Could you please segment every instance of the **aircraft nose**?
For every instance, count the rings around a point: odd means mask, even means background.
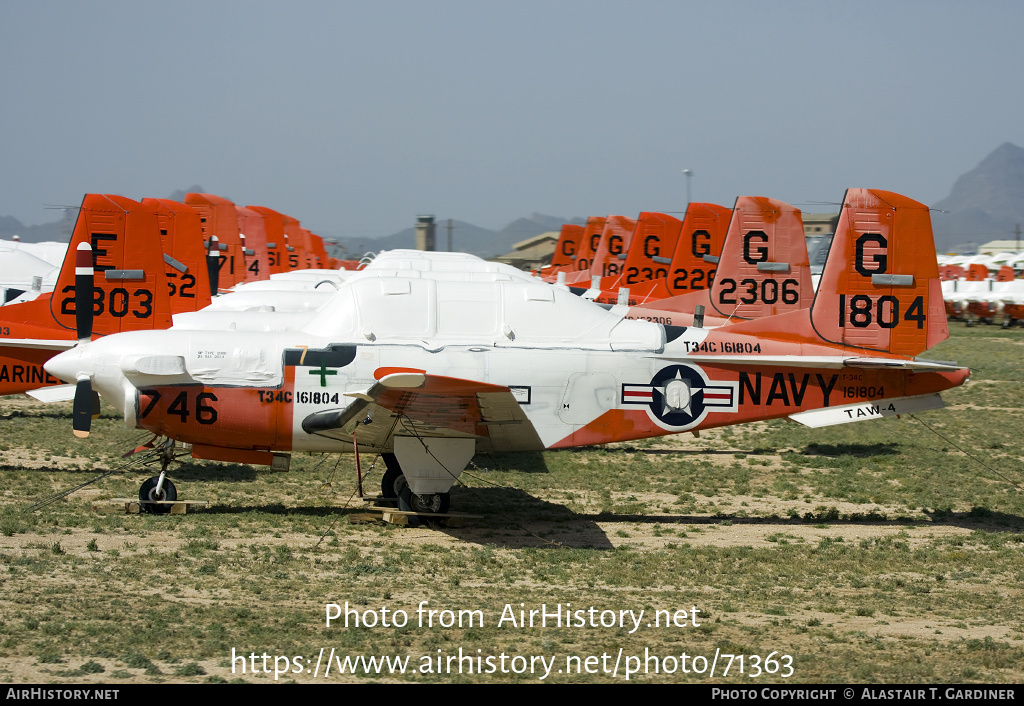
[[[50,374],[68,383],[74,383],[80,374],[88,375],[92,373],[91,366],[84,350],[88,346],[78,346],[54,356],[44,364],[45,370]]]

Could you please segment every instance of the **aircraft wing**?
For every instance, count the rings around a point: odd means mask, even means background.
[[[427,374],[419,371],[400,371],[384,375],[365,392],[347,393],[356,399],[345,408],[314,413],[302,420],[302,428],[307,433],[351,442],[354,433],[359,444],[381,449],[390,447],[393,436],[448,437],[477,438],[478,449],[497,452],[531,447],[542,449],[544,445],[509,387],[468,380]]]

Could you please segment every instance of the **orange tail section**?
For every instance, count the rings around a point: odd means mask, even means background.
[[[609,216],[606,220],[599,246],[594,258],[590,271],[591,276],[609,277],[622,275],[623,266],[628,255],[636,225],[636,220],[623,216]]]
[[[270,270],[265,221],[263,215],[251,209],[235,205],[239,231],[244,247],[243,253],[246,261],[245,278],[246,282],[265,280],[269,279]]]
[[[287,250],[284,229],[284,217],[278,212],[267,207],[250,205],[245,208],[256,212],[263,216],[267,243],[268,259],[270,274],[276,274],[288,271],[287,262]]]
[[[282,215],[286,246],[286,264],[288,270],[303,269],[309,267],[306,257],[305,241],[299,220],[282,213]]]
[[[305,227],[300,228],[303,239],[303,246],[305,251],[306,265],[306,269],[320,269],[322,266],[316,252],[314,242],[315,235]]]
[[[171,322],[159,221],[156,209],[133,200],[114,195],[87,194],[84,198],[68,251],[53,293],[48,303],[54,321],[63,328],[75,332],[75,266],[73,254],[80,242],[91,243],[95,277],[93,299],[93,334],[102,335],[126,331],[169,327]]]
[[[310,233],[310,237],[312,245],[312,251],[316,262],[315,267],[321,269],[338,269],[338,266],[331,267],[331,259],[327,253],[325,244],[322,237],[314,233]]]
[[[637,220],[627,254],[620,273],[603,278],[600,284],[601,294],[594,299],[599,303],[617,303],[620,288],[625,287],[632,293],[634,287],[645,288],[647,284],[653,280],[666,280],[683,224],[680,220],[663,213],[642,212]],[[630,302],[635,303],[636,299],[631,296]]]
[[[589,283],[589,273],[595,255],[599,246],[606,219],[605,217],[590,217],[587,221],[572,264],[567,270],[566,283],[580,281]]]
[[[156,210],[164,253],[165,273],[172,314],[198,311],[211,303],[208,269],[206,265],[206,254],[203,244],[202,226],[199,214],[192,207],[167,199],[144,198],[142,203]]]
[[[637,287],[635,291],[631,288],[630,299],[640,303],[651,302],[705,290],[713,283],[717,271],[719,258],[732,215],[732,210],[715,204],[705,203],[690,203],[684,218],[680,236],[674,251],[667,278],[653,281],[650,285]]]
[[[928,206],[893,192],[851,188],[846,194],[837,230],[811,311],[811,322],[816,333],[825,341],[853,348],[866,349],[908,356],[916,355],[949,337]]]
[[[675,251],[667,282],[670,296],[708,289],[714,281],[718,267],[718,259],[722,249],[732,215],[732,210],[715,204],[705,203],[694,203],[689,206],[685,215],[681,239]]]
[[[682,221],[664,213],[642,212],[639,217],[620,285],[628,287],[647,281],[667,278],[674,254],[680,239],[683,225]]]
[[[549,274],[553,275],[559,271],[571,268],[576,254],[584,233],[584,225],[563,224],[549,268],[545,268],[544,277],[547,278]]]
[[[714,282],[719,265],[720,255],[733,211],[714,204],[704,203],[691,203],[687,210],[669,268],[668,277],[630,288],[630,303],[638,309],[630,318],[642,316],[645,309],[692,314],[697,305],[709,306],[709,288]]]
[[[987,266],[979,263],[976,263],[969,265],[966,281],[983,281],[989,278],[989,271]]]
[[[728,319],[756,319],[810,307],[814,295],[805,236],[800,210],[780,201],[764,197],[738,197],[718,267],[718,275],[711,288],[710,299],[713,310],[710,314]]]
[[[218,288],[222,290],[230,288],[244,281],[246,277],[244,249],[239,234],[235,204],[227,199],[211,194],[187,193],[185,202],[199,212],[202,222],[203,232],[208,241],[211,236],[217,236],[221,250],[219,261],[219,275]]]
[[[101,335],[125,331],[170,327],[171,318],[158,216],[154,209],[124,197],[88,193],[83,200],[71,241],[54,290],[31,301],[3,306],[0,312],[0,395],[14,394],[61,383],[43,370],[43,363],[63,347],[59,341],[66,341],[68,348],[77,339],[75,315],[75,281],[76,257],[79,243],[91,243],[95,276],[92,295],[94,335]]]
[[[944,281],[957,279],[966,276],[965,270],[960,265],[944,265],[940,267],[940,279]]]

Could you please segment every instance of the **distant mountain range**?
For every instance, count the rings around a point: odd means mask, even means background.
[[[59,220],[53,222],[37,225],[25,226],[18,219],[8,216],[0,216],[0,238],[9,239],[16,234],[23,242],[41,242],[46,241],[69,242],[77,216],[77,208],[64,209],[64,216]]]
[[[565,220],[560,218],[534,213],[527,217],[519,218],[497,231],[484,228],[458,220],[453,220],[452,237],[452,250],[489,258],[510,252],[514,243],[551,231],[557,231],[566,223],[584,224],[586,219]],[[365,238],[360,239],[339,237],[332,238],[349,258],[357,258],[368,252],[377,252],[383,250],[415,247],[415,228],[411,227],[391,235],[373,239]],[[447,219],[440,219],[436,222],[435,245],[438,250],[444,251],[448,249]]]
[[[938,252],[970,252],[983,243],[993,240],[1013,240],[1018,224],[1024,232],[1024,149],[1008,142],[999,146],[973,169],[956,180],[948,197],[934,204],[932,218]],[[457,220],[453,221],[452,240],[454,249],[487,258],[511,252],[513,244],[548,231],[558,231],[564,223],[584,224],[586,219],[569,220],[535,213],[510,223],[500,230],[495,231]],[[47,224],[26,226],[11,216],[0,216],[0,238],[8,238],[16,234],[29,243],[46,240],[69,241],[78,209],[65,209],[61,219]],[[345,257],[356,258],[366,252],[415,247],[415,229],[411,227],[391,235],[375,239],[338,237],[328,238],[338,243],[332,250]],[[436,247],[440,250],[447,250],[447,218],[437,220]],[[203,192],[202,187],[197,185],[170,195],[173,200],[182,200],[187,191]]]
[[[932,219],[938,252],[956,251],[968,252],[980,245],[993,240],[1011,240],[1015,238],[1015,229],[1019,224],[1024,231],[1024,149],[1008,142],[999,146],[974,168],[957,179],[949,196],[933,205]]]

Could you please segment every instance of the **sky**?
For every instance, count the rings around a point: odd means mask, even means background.
[[[117,193],[131,198],[164,197],[195,184],[242,205],[264,205],[289,214],[321,236],[378,237],[406,228],[423,212],[495,229],[534,212],[563,217],[685,210],[689,168],[692,199],[731,206],[737,195],[768,195],[812,212],[836,211],[847,186],[888,189],[930,204],[947,196],[955,180],[1005,141],[1024,146],[1024,98],[1020,30],[1024,23],[1024,2],[725,2],[569,0],[381,0],[312,2],[2,0],[0,4],[0,211],[28,225],[58,220],[53,206],[77,205],[85,192]]]

